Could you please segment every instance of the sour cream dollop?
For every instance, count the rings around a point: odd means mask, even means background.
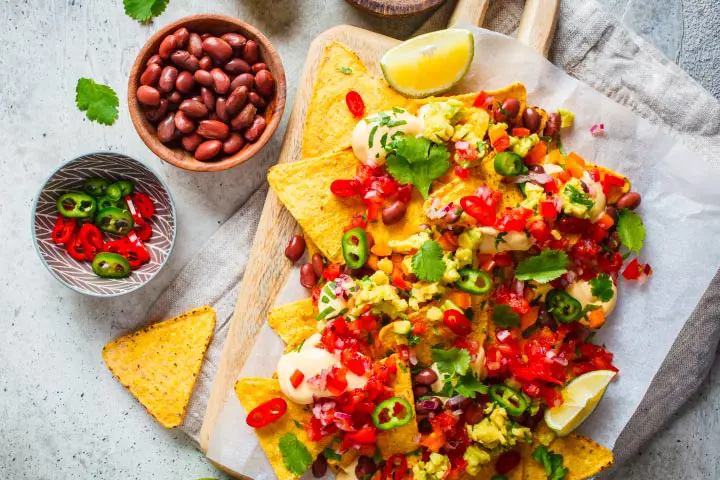
[[[589,282],[580,280],[571,284],[567,287],[566,292],[580,302],[583,308],[590,304],[596,305],[600,306],[606,318],[612,311],[615,307],[617,300],[617,289],[614,283],[612,283],[613,295],[609,301],[605,302],[592,295],[592,288]]]
[[[503,251],[525,251],[529,250],[533,243],[531,238],[524,232],[518,232],[516,231],[508,232],[497,242],[497,238],[500,232],[494,228],[490,227],[479,227],[482,233],[482,237],[479,248],[480,254],[491,254]]]
[[[370,166],[377,166],[385,164],[386,152],[383,146],[383,137],[386,144],[390,142],[393,136],[398,132],[413,136],[423,133],[423,123],[421,119],[409,113],[403,109],[396,109],[371,115],[358,122],[352,134],[352,144],[353,152],[360,162]]]

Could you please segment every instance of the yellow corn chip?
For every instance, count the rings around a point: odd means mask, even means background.
[[[273,308],[268,315],[268,323],[270,326],[287,345],[286,351],[293,350],[309,337],[317,332],[316,308],[312,303],[311,297]]]
[[[527,91],[525,87],[522,83],[517,82],[493,91],[485,91],[486,95],[493,96],[495,102],[502,102],[508,98],[516,98],[520,103],[520,107],[517,118],[521,116],[527,104]],[[422,99],[412,100],[418,106],[438,101],[445,101],[449,98],[455,99],[461,101],[467,108],[472,107],[474,102],[480,93],[471,93],[463,94],[447,97],[429,97]]]
[[[359,119],[349,112],[345,98],[348,92],[352,90],[359,93],[364,102],[366,114],[371,114],[395,107],[405,107],[410,101],[393,90],[381,79],[370,74],[366,67],[356,54],[347,47],[334,41],[325,50],[322,62],[317,73],[312,95],[308,108],[303,136],[302,158],[309,158],[346,149],[351,146],[351,137],[353,130]]]
[[[419,445],[416,440],[419,436],[418,427],[414,407],[414,398],[412,390],[411,375],[410,367],[408,363],[399,359],[396,354],[388,358],[395,359],[397,366],[397,373],[393,385],[395,396],[404,398],[411,405],[413,417],[409,423],[399,427],[384,431],[378,431],[377,438],[377,445],[384,459],[396,454],[405,454],[417,449]]]
[[[185,313],[172,319],[160,322],[109,343],[103,349],[102,356],[109,369],[118,379],[139,401],[156,420],[166,428],[173,428],[182,424],[188,403],[207,348],[213,333],[215,324],[215,312],[211,307],[206,306]]]
[[[310,260],[313,258],[314,254],[318,253],[323,254],[307,233],[303,232],[306,243],[307,253]]]

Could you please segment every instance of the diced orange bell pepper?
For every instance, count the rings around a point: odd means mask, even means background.
[[[521,315],[520,319],[520,323],[521,331],[524,331],[536,323],[538,318],[539,312],[539,306],[534,306],[526,313]]]
[[[434,431],[426,437],[421,440],[420,444],[428,449],[433,452],[438,452],[442,446],[444,446],[446,442],[446,438],[443,432],[439,431]]]
[[[492,145],[498,153],[499,152],[503,152],[508,149],[510,145],[510,141],[509,137],[506,133],[505,135],[500,137],[497,141],[493,142]]]
[[[578,155],[574,152],[572,152],[565,158],[565,166],[567,171],[569,171],[572,176],[576,178],[580,178],[583,176],[585,163],[584,159]]]
[[[468,293],[460,291],[452,291],[448,296],[449,300],[462,309],[465,310],[471,307],[472,303],[471,295]]]
[[[378,270],[378,264],[379,258],[376,254],[372,253],[371,253],[369,257],[367,262],[368,266],[374,270]]]
[[[606,319],[603,310],[600,308],[593,310],[588,313],[588,324],[591,329],[597,329],[604,325]]]
[[[453,231],[449,230],[444,232],[441,237],[437,239],[438,243],[439,243],[443,250],[454,250],[458,247],[458,242],[457,237]]]
[[[516,127],[512,129],[512,135],[518,137],[525,137],[530,135],[530,130],[526,128],[518,127]]]
[[[553,149],[555,150],[551,150],[548,154],[548,163],[551,163],[559,165],[564,165],[566,157],[561,153],[559,149]]]
[[[603,212],[603,214],[597,222],[598,227],[599,225],[602,229],[607,230],[612,227],[615,223],[613,219],[607,212]]]
[[[392,254],[392,250],[387,243],[375,243],[375,245],[371,248],[371,252],[375,254],[380,257],[388,256]]]
[[[547,152],[547,147],[545,142],[539,141],[528,154],[523,161],[528,165],[540,165],[544,163]]]

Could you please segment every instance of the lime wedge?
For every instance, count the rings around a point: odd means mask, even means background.
[[[615,377],[616,372],[605,370],[598,370],[581,375],[568,384],[562,392],[564,401],[563,405],[546,410],[544,419],[547,425],[560,436],[567,435],[576,429],[594,410],[602,398],[610,381]]]
[[[385,53],[380,62],[385,79],[395,90],[408,97],[417,98],[438,94],[449,90],[465,76],[471,64],[474,54],[474,40],[471,32],[463,29],[448,29],[425,34],[408,40],[391,49]]]

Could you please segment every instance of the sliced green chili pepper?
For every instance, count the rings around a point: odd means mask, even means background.
[[[57,202],[57,206],[59,213],[68,218],[86,218],[90,217],[95,213],[97,206],[96,201],[92,196],[82,193],[71,192],[60,196]]]
[[[563,290],[553,289],[546,294],[545,301],[548,312],[558,321],[564,323],[570,323],[580,319],[583,315],[582,311],[583,309],[581,303]]]
[[[409,402],[401,397],[393,397],[380,403],[373,412],[372,418],[375,425],[379,430],[388,430],[408,424],[413,419],[413,411]]]
[[[120,235],[124,235],[131,231],[134,225],[132,215],[128,212],[116,207],[108,207],[98,212],[95,223],[100,229],[106,232]]]
[[[476,295],[486,294],[491,289],[492,281],[490,275],[484,271],[467,267],[462,269],[458,272],[462,280],[456,283],[457,288],[465,292]]]
[[[516,176],[521,174],[524,166],[523,160],[521,156],[513,152],[504,151],[504,152],[497,153],[494,159],[494,168],[497,173],[503,176]]]
[[[122,197],[125,197],[132,194],[135,186],[133,181],[128,180],[120,180],[114,183],[120,187]]]
[[[96,255],[92,263],[92,269],[95,274],[103,278],[123,278],[128,277],[131,273],[131,267],[129,261],[124,257],[118,254],[109,252],[101,252]]]
[[[113,183],[108,186],[106,190],[106,195],[113,200],[118,200],[123,197],[122,193],[122,189],[121,186],[116,183]]]
[[[100,211],[110,207],[115,207],[119,208],[123,210],[128,210],[126,201],[122,198],[118,200],[115,200],[107,196],[104,196],[97,198],[97,210]]]
[[[524,197],[527,197],[526,188],[526,186],[527,182],[520,182],[522,183],[518,183],[517,185],[519,188]]]
[[[366,233],[363,229],[358,227],[350,230],[345,233],[342,238],[342,252],[347,266],[352,269],[357,269],[362,267],[367,261],[369,257],[368,246],[368,241]]]
[[[88,194],[94,197],[100,197],[105,195],[109,182],[102,178],[89,178],[84,181],[83,186],[83,190]]]
[[[527,409],[528,404],[522,393],[508,386],[500,384],[497,384],[490,387],[489,394],[492,400],[501,407],[505,409],[511,416],[519,416]]]

